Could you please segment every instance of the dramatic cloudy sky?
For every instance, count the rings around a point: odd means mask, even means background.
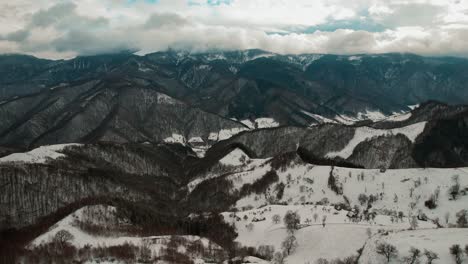
[[[238,0],[16,0],[12,1],[0,0],[0,53],[25,53],[47,58],[67,58],[75,56],[117,51],[126,49],[137,50],[142,54],[169,48],[202,51],[213,49],[240,49],[259,48],[280,53],[335,53],[339,54],[397,52],[411,52],[426,55],[451,55],[468,57],[468,0]]]

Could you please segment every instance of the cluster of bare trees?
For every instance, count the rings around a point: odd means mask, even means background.
[[[401,258],[401,263],[412,264],[417,264],[422,263],[422,259],[424,258],[426,264],[432,264],[435,260],[439,259],[438,254],[432,251],[425,249],[422,251],[414,247],[411,247],[407,255]],[[385,242],[383,242],[378,244],[376,248],[376,252],[384,257],[388,264],[392,259],[398,259],[398,251],[395,246]],[[468,245],[465,245],[464,250],[460,245],[456,244],[449,248],[450,253],[453,257],[455,264],[462,264],[464,255],[468,255]]]
[[[127,263],[153,263],[159,261],[163,261],[171,263],[193,263],[192,259],[201,258],[217,263],[227,259],[227,254],[222,248],[213,243],[209,242],[207,247],[201,240],[190,241],[183,237],[177,236],[163,237],[151,239],[145,239],[138,245],[127,242],[121,245],[113,246],[107,246],[103,245],[97,246],[86,245],[81,248],[74,247],[72,243],[74,237],[68,230],[59,230],[53,237],[50,242],[27,250],[24,255],[25,263],[37,263],[41,264],[50,263],[80,263],[92,260],[101,261],[113,261],[118,260]],[[187,250],[180,253],[179,249],[182,245]],[[153,248],[152,245],[159,245]],[[267,252],[263,248],[263,252]]]
[[[468,256],[468,243],[463,250],[459,244],[454,244],[449,248],[450,252],[450,253],[453,257],[456,264],[461,264],[463,261],[463,255],[464,255]]]

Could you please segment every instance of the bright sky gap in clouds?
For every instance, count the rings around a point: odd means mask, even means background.
[[[278,0],[16,0],[0,2],[0,53],[24,53],[47,58],[69,58],[78,55],[88,55],[126,50],[137,50],[142,54],[169,49],[185,49],[195,52],[214,50],[232,50],[257,48],[279,53],[330,53],[339,54],[405,52],[436,56],[445,55],[468,57],[468,0]]]

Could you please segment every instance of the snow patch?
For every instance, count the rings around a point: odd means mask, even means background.
[[[164,138],[164,142],[169,143],[179,143],[184,145],[186,142],[186,140],[184,136],[179,134],[173,133],[172,136],[165,139]]]
[[[74,237],[69,242],[74,246],[78,248],[82,248],[87,245],[94,247],[105,246],[113,246],[122,245],[126,243],[132,244],[136,246],[147,245],[153,254],[157,254],[161,249],[165,249],[167,244],[171,237],[169,236],[151,236],[147,237],[125,236],[106,236],[92,235],[80,229],[78,225],[76,225],[76,220],[82,219],[86,209],[88,209],[96,206],[88,206],[80,209],[69,215],[54,225],[46,232],[33,240],[28,246],[30,248],[42,245],[51,242],[57,232],[61,230],[65,230],[71,233]],[[187,236],[177,236],[185,239],[188,243],[200,242],[203,246],[207,248],[211,246],[217,249],[221,248],[216,244],[212,243],[208,239],[195,236],[185,235]],[[186,248],[182,246],[177,249],[181,253],[186,253]],[[111,211],[116,209],[110,206],[96,205],[99,207],[107,207]]]
[[[242,123],[248,127],[250,128],[248,129],[255,129],[255,123],[248,119],[240,121]]]
[[[343,115],[337,115],[333,118],[338,122],[347,125],[351,125],[359,121],[358,119],[349,116]]]
[[[401,114],[395,113],[395,114],[385,119],[386,121],[390,121],[395,122],[404,121],[408,119],[412,116],[412,114],[411,112],[407,112],[409,113]]]
[[[177,100],[165,94],[159,93],[157,95],[157,100],[159,104],[173,105],[177,104]]]
[[[209,65],[201,65],[197,66],[198,71],[199,70],[204,70],[209,71],[213,68]]]
[[[255,120],[255,124],[256,122],[258,128],[264,128],[279,127],[277,126],[281,125],[272,118],[258,118]]]
[[[378,121],[386,118],[387,116],[379,111],[374,111],[366,109],[366,112],[359,112],[357,115],[357,119],[362,120],[367,120]]]
[[[336,157],[349,158],[352,154],[356,146],[360,143],[371,138],[379,136],[389,136],[393,135],[402,134],[406,136],[411,142],[414,142],[417,136],[422,133],[424,129],[427,122],[421,122],[412,125],[400,128],[390,129],[376,129],[368,127],[357,127],[355,131],[354,136],[342,150],[337,152],[330,152],[325,156],[331,158]]]
[[[329,119],[320,115],[315,114],[302,110],[301,112],[316,120],[317,122],[321,124],[326,123],[338,123],[335,120]]]
[[[235,149],[225,156],[220,160],[220,163],[224,165],[235,166],[240,166],[245,164],[245,163],[249,158],[247,154],[245,152],[238,148]]]
[[[359,61],[363,58],[360,56],[351,56],[347,58],[349,59],[347,60],[352,61]]]
[[[412,110],[413,110],[419,107],[420,105],[421,104],[417,104],[413,105],[409,105],[408,107]]]
[[[237,74],[238,70],[236,67],[232,66],[230,66],[229,69],[230,72],[234,74]]]
[[[75,146],[81,146],[81,144],[71,143],[69,144],[63,144],[44,146],[37,148],[25,153],[17,153],[11,154],[0,159],[0,163],[7,162],[30,163],[40,163],[44,164],[51,160],[56,160],[56,159],[65,157],[66,155],[59,153],[68,147]]]
[[[227,129],[223,129],[216,133],[217,132],[211,132],[209,135],[208,139],[212,141],[219,141],[228,139],[233,136],[243,131],[246,131],[247,129],[248,128],[241,127],[237,127],[235,128]]]
[[[203,139],[200,137],[193,137],[189,139],[188,142],[191,143],[204,143]]]

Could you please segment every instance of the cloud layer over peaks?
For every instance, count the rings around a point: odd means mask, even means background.
[[[341,54],[364,53],[409,52],[427,55],[443,55],[468,56],[468,0],[313,0],[297,0],[293,1],[277,0],[90,0],[17,0],[0,4],[0,53],[25,53],[47,58],[67,58],[79,55],[87,55],[131,49],[146,53],[174,48],[193,51],[246,49],[257,48],[279,53],[330,53]]]

